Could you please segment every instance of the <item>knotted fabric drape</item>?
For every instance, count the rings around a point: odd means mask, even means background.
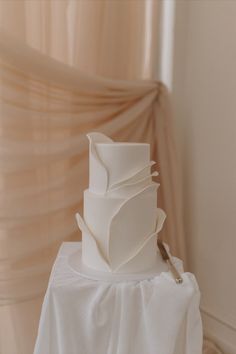
[[[181,209],[177,162],[175,158],[174,146],[170,130],[171,126],[166,88],[160,83],[153,81],[116,81],[83,74],[76,69],[65,65],[1,33],[0,39],[1,67],[0,100],[1,118],[0,123],[1,137],[0,141],[1,165],[0,175],[1,187],[0,211],[1,215],[0,250],[1,254],[0,275],[0,312],[1,325],[0,340],[1,352],[5,354],[11,353],[24,354],[31,351],[36,330],[40,305],[47,282],[51,265],[60,244],[65,240],[78,240],[80,236],[74,217],[75,212],[82,207],[83,192],[88,182],[87,154],[88,144],[84,135],[89,131],[100,131],[119,141],[136,141],[152,143],[152,158],[157,161],[161,185],[158,202],[167,212],[168,218],[163,233],[164,238],[169,241],[173,253],[184,258],[184,248],[181,218]]]

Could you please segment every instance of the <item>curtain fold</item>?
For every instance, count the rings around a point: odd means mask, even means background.
[[[159,58],[159,37],[160,31],[161,1],[152,0],[134,1],[100,0],[40,0],[36,1],[28,0],[0,0],[0,25],[6,31],[42,53],[69,65],[80,68],[84,72],[116,79],[134,80],[139,79],[151,79],[156,75]]]

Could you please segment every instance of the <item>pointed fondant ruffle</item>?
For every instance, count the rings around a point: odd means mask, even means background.
[[[95,267],[99,267],[99,269],[106,271],[111,271],[110,267],[107,261],[101,251],[94,236],[83,219],[78,212],[77,214],[76,212],[76,217],[77,223],[84,237],[86,237],[86,242],[89,247],[89,254],[84,253],[83,252],[82,257],[90,256],[88,262],[85,258],[85,263],[90,263],[88,264],[94,263]],[[82,243],[82,248],[83,246],[83,241]]]
[[[154,182],[124,201],[116,212],[111,219],[108,228],[108,232],[107,236],[108,240],[108,248],[107,253],[109,261],[110,266],[114,269],[118,267],[122,262],[127,259],[140,242],[144,240],[147,235],[145,233],[145,228],[141,222],[142,214],[145,201],[144,196],[150,193],[156,194],[157,189],[159,185]],[[135,210],[135,215],[133,215],[133,222],[129,226],[128,232],[124,221],[127,213],[130,217],[132,215],[130,211]],[[143,228],[143,239],[137,238],[137,230],[141,228]],[[153,218],[155,221],[155,216],[150,218],[150,223]],[[137,205],[141,206],[137,211]],[[154,213],[157,211],[154,209]],[[139,201],[142,200],[142,203]]]
[[[135,260],[137,257],[142,258],[142,253],[146,252],[145,251],[145,247],[147,247],[149,242],[152,241],[153,237],[157,235],[161,230],[163,226],[166,217],[166,213],[161,209],[157,207],[157,219],[155,231],[143,240],[133,251],[129,258],[127,259],[122,263],[115,269],[112,271],[116,272],[121,270],[121,268],[127,265],[131,268],[132,268],[132,263],[135,263]]]
[[[98,173],[103,178],[99,178],[102,184],[100,187],[101,188],[100,193],[105,194],[108,188],[109,182],[109,172],[107,168],[101,159],[97,151],[96,147],[96,143],[110,143],[114,141],[102,133],[93,132],[93,133],[86,134],[89,140],[90,159],[93,160],[94,165]]]
[[[116,272],[127,264],[132,265],[132,262],[135,262],[135,258],[139,256],[144,252],[145,248],[155,235],[157,235],[161,230],[166,217],[165,212],[161,209],[157,207],[157,216],[156,227],[154,231],[149,235],[144,238],[134,249],[130,251],[129,255],[125,257],[125,256],[121,259],[119,263],[114,264],[114,262],[110,263],[101,252],[94,236],[83,219],[78,212],[76,216],[77,223],[80,229],[83,233],[86,238],[86,242],[88,242],[90,251],[89,254],[90,259],[87,263],[91,264],[94,263],[95,267],[99,267],[100,270],[108,271],[112,272]]]

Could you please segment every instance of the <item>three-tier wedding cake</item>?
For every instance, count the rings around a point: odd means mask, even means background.
[[[76,219],[82,232],[82,242],[66,242],[62,244],[53,268],[43,306],[34,354],[119,354],[202,354],[202,326],[199,308],[200,294],[194,275],[183,271],[181,260],[170,255],[167,244],[167,260],[162,252],[160,236],[158,241],[157,234],[161,230],[165,217],[164,211],[157,207],[157,190],[160,185],[151,179],[158,174],[152,171],[153,161],[150,161],[150,144],[130,143],[117,143],[101,133],[89,133],[89,187],[84,192],[84,206],[83,217],[76,213]]]
[[[103,134],[95,132],[87,134],[89,141],[89,187],[84,193],[84,213],[83,218],[76,212],[77,223],[82,232],[82,261],[85,266],[96,271],[104,272],[129,274],[150,271],[155,265],[157,256],[157,234],[161,229],[166,216],[163,210],[157,207],[157,190],[160,184],[153,182],[152,177],[158,175],[156,171],[152,173],[151,169],[155,162],[150,160],[150,145],[143,143],[116,143]]]

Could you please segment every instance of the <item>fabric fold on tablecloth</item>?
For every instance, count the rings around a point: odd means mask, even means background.
[[[124,281],[116,282],[87,279],[73,272],[68,263],[68,257],[80,247],[80,243],[63,243],[53,268],[43,306],[34,354],[202,354],[202,326],[199,308],[200,292],[194,275],[190,273],[181,273],[184,280],[182,284],[176,284],[170,272],[163,272],[155,277],[138,281]]]

